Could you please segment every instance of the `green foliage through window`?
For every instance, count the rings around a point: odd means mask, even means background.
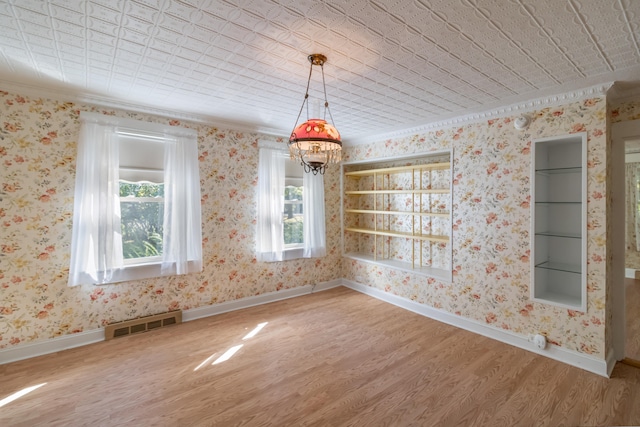
[[[285,200],[283,218],[283,235],[285,245],[295,245],[303,243],[303,207],[302,203],[303,197],[303,187],[299,186],[287,185],[285,188]]]
[[[299,244],[303,243],[303,220],[302,216],[297,216],[290,219],[285,219],[284,222],[283,232],[284,234],[284,240],[285,244]]]
[[[164,186],[163,184],[156,184],[145,182],[132,183],[120,180],[120,193],[121,223],[123,253],[124,259],[144,258],[162,255],[163,241]]]

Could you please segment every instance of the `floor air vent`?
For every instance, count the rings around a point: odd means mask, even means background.
[[[182,323],[182,310],[178,310],[165,313],[119,322],[105,326],[105,339],[108,340],[119,337],[147,331],[162,327]]]

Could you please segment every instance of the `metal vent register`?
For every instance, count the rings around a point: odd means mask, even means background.
[[[110,324],[105,327],[105,339],[108,340],[119,337],[147,331],[171,325],[182,323],[182,311],[180,310],[163,313]]]

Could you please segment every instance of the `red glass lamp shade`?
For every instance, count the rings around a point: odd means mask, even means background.
[[[328,164],[340,162],[342,145],[340,135],[336,128],[332,125],[321,119],[308,119],[307,121],[297,126],[292,133],[289,142],[289,148],[292,159],[301,160],[306,172],[311,172],[315,174],[319,172],[323,174]]]

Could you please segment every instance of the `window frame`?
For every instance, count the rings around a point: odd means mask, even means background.
[[[154,256],[130,258],[124,258],[124,241],[122,241],[123,249],[123,261],[125,268],[145,264],[158,264],[162,262],[162,254]],[[122,211],[122,204],[123,200],[127,203],[162,203],[164,210],[165,198],[163,197],[142,197],[120,196],[119,198],[121,213]],[[136,184],[147,182],[151,184],[159,184],[146,181],[131,182],[120,179],[119,182],[124,182]]]
[[[277,262],[301,258],[317,258],[326,256],[325,197],[323,175],[313,175],[302,172],[304,195],[302,199],[303,207],[303,244],[294,248],[284,248],[284,233],[280,230],[283,226],[286,165],[285,161],[292,161],[285,145],[275,141],[258,140],[259,154],[256,193],[257,204],[256,227],[256,261],[261,262]],[[302,168],[300,164],[294,161],[292,165]]]
[[[285,176],[285,194],[287,187],[298,187],[302,189],[302,195],[303,199],[294,201],[286,200],[283,193],[283,242],[284,240],[284,226],[286,206],[289,205],[303,206],[304,193],[303,178],[302,173],[304,173],[304,169],[300,163],[291,159],[286,159],[285,162],[286,167],[284,168],[291,173],[293,168],[297,174],[299,168],[300,176]],[[284,242],[284,251],[294,251],[298,249],[302,249],[304,246],[304,232],[300,243],[288,243]],[[304,212],[302,212],[302,223],[304,228]],[[303,257],[301,255],[296,257]],[[291,162],[288,165],[287,162]]]
[[[197,132],[192,129],[110,116],[98,113],[80,112],[81,125],[77,159],[70,269],[68,286],[87,284],[100,285],[165,276],[192,273],[202,271],[202,238],[197,137]],[[123,197],[119,196],[120,176],[121,170],[136,171],[136,165],[121,161],[120,154],[122,140],[130,142],[144,139],[161,147],[157,150],[153,146],[154,156],[147,156],[150,147],[137,147],[139,158],[154,157],[156,163],[162,162],[162,184],[168,183],[166,173],[171,169],[173,188],[169,196],[164,190],[163,241],[163,256],[132,258],[125,262],[121,239],[120,204]],[[105,197],[110,201],[109,207],[117,205],[117,210],[109,210],[106,218],[117,216],[112,222],[120,227],[107,225],[106,234],[102,231],[105,221],[94,217],[102,217],[101,209],[102,203],[91,202]],[[155,174],[152,183],[158,175],[158,168],[149,168],[147,158],[137,170],[143,174]],[[96,187],[96,182],[108,182],[110,187]],[[103,261],[103,246],[107,248],[109,258]],[[108,161],[101,157],[105,150],[111,153]],[[148,179],[132,180],[125,178],[125,182],[140,182]]]

